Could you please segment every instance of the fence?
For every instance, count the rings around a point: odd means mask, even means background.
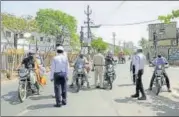
[[[3,75],[3,76],[7,76],[8,78],[7,74],[11,75],[8,77],[10,78],[16,68],[21,62],[26,55],[27,54],[22,53],[24,54],[20,53],[22,54],[9,53],[9,54],[6,53],[2,53],[2,66],[1,64],[2,68],[1,71]],[[44,65],[47,67],[49,67],[52,59],[54,57],[55,53],[51,52],[53,53],[48,53],[40,54],[40,57],[41,55],[44,61]],[[70,63],[74,61],[76,59],[77,55],[76,53],[68,53],[68,59]]]

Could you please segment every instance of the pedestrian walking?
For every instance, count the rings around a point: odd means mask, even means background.
[[[144,67],[146,59],[145,54],[144,56],[143,51],[141,47],[140,46],[137,50],[136,59],[135,69],[136,81],[136,93],[133,95],[131,96],[134,98],[138,98],[138,100],[146,100],[146,96],[144,90],[142,80],[142,76],[144,72]],[[139,99],[139,92],[141,92],[142,95]]]
[[[104,88],[103,85],[104,79],[103,75],[104,77],[103,73],[104,75],[104,68],[105,62],[105,58],[100,51],[99,49],[98,52],[95,56],[94,54],[93,61],[93,68],[95,76],[95,84],[96,88]],[[98,78],[100,81],[100,86],[98,86],[97,82],[98,84],[98,82]]]
[[[64,48],[62,46],[58,46],[60,47],[57,47],[57,54],[53,59],[51,65],[51,81],[54,81],[54,88],[56,103],[55,107],[61,107],[61,105],[66,105],[67,103],[67,82],[68,78],[67,78],[69,70],[68,64],[69,65],[68,59],[64,54]]]

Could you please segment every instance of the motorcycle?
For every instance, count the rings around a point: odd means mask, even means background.
[[[114,69],[114,65],[110,64],[108,65],[106,65],[106,71],[104,77],[105,75],[104,79],[105,77],[105,81],[106,81],[108,86],[110,90],[113,88],[113,83],[116,78],[116,74]]]
[[[24,102],[24,101],[27,97],[29,94],[34,94],[32,93],[36,90],[37,92],[37,88],[35,86],[36,82],[37,83],[35,79],[37,79],[34,77],[36,77],[35,73],[32,68],[28,69],[24,68],[22,68],[18,70],[19,80],[18,93],[18,97],[21,103]]]
[[[77,87],[76,92],[79,92],[85,81],[85,76],[86,78],[85,74],[84,67],[83,65],[78,65],[76,73],[76,85]],[[87,84],[88,86],[86,87],[89,87],[89,84]]]
[[[155,78],[154,82],[156,89],[156,95],[158,95],[160,93],[162,86],[166,85],[165,78],[163,74],[164,70],[164,68],[168,68],[168,66],[164,66],[164,67],[160,65],[159,65],[156,71],[155,72]]]

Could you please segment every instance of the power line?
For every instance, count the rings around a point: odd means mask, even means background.
[[[153,20],[144,21],[133,23],[119,24],[101,24],[101,26],[125,26],[132,25],[143,24],[157,21],[159,20],[157,19]]]
[[[111,14],[111,18],[110,16],[108,20],[110,20],[114,14],[115,10],[116,11],[122,7],[122,5],[127,1],[122,1],[112,12],[114,13],[109,13]],[[106,20],[105,22],[107,22]]]

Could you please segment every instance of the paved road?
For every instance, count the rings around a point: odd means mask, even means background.
[[[133,94],[136,88],[132,84],[129,71],[129,63],[125,64],[121,64],[117,66],[118,79],[114,83],[114,87],[112,91],[96,89],[92,88],[89,90],[85,89],[79,93],[75,93],[69,89],[68,94],[68,105],[61,108],[53,108],[55,101],[51,96],[53,93],[53,86],[51,82],[48,82],[48,86],[44,87],[43,91],[40,96],[34,96],[30,97],[23,103],[19,103],[17,96],[17,89],[18,85],[17,81],[13,81],[9,83],[3,83],[1,90],[1,115],[4,116],[88,116],[143,116],[147,115],[152,116],[158,115],[156,116],[175,116],[179,115],[179,86],[178,73],[179,69],[175,68],[169,68],[167,71],[169,76],[170,76],[172,88],[173,92],[171,93],[166,92],[166,88],[163,88],[163,92],[159,96],[155,96],[154,93],[150,92],[146,90],[147,95],[147,101],[139,101],[135,99],[130,98],[131,94]],[[153,69],[146,66],[145,71],[143,78],[144,86],[147,90],[149,84],[150,78],[152,74]],[[91,84],[93,84],[93,78],[91,78]]]

